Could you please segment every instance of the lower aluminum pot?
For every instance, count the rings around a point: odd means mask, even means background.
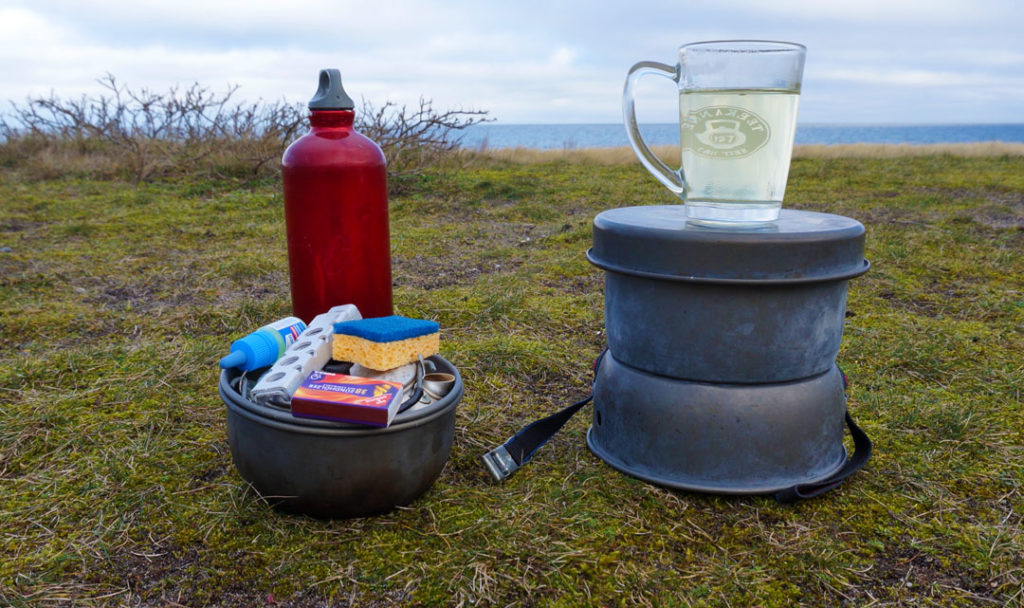
[[[595,378],[593,423],[586,438],[592,451],[612,467],[646,481],[671,488],[725,494],[769,494],[798,484],[818,482],[834,474],[846,461],[846,451],[843,445],[845,401],[841,372],[834,366],[825,373],[799,381],[759,385],[697,383],[651,374],[617,362],[610,351],[604,356]]]
[[[454,431],[455,409],[463,394],[463,384],[456,368],[439,356],[430,357],[437,371],[455,375],[455,381],[450,391],[439,400],[425,406],[418,405],[398,415],[389,427],[379,428],[317,420],[293,418],[286,410],[257,404],[243,397],[232,385],[238,374],[234,372],[221,373],[219,392],[227,408],[227,429],[232,458],[239,473],[267,502],[284,511],[322,518],[348,518],[379,514],[410,503],[429,489],[441,472],[449,457]]]

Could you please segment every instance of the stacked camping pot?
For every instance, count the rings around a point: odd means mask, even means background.
[[[609,350],[602,359],[595,378],[593,422],[587,440],[593,452],[616,469],[647,481],[673,488],[728,494],[765,494],[830,478],[844,465],[847,455],[843,443],[846,402],[842,372],[835,366],[844,324],[847,282],[869,269],[863,254],[865,229],[858,221],[836,215],[784,209],[777,221],[742,229],[688,223],[683,206],[648,206],[613,209],[600,213],[594,220],[593,246],[587,259],[605,271],[605,323]]]

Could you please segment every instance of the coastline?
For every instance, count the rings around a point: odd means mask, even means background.
[[[912,125],[799,123],[796,129],[794,143],[798,145],[902,144],[917,145],[932,145],[989,142],[1024,143],[1024,123],[1006,124],[922,124]],[[572,124],[501,124],[487,122],[470,126],[461,135],[460,147],[472,150],[486,150],[522,147],[542,149],[569,149],[630,146],[623,124],[615,123]],[[680,131],[678,123],[645,123],[638,126],[647,144],[653,146],[679,146]]]
[[[798,144],[794,146],[793,158],[888,158],[942,155],[957,157],[989,157],[1024,156],[1024,143],[995,141],[984,142],[916,144],[857,143],[843,144]],[[525,163],[558,161],[595,163],[605,165],[631,164],[637,161],[633,150],[627,146],[611,147],[559,148],[537,148],[519,147],[473,150],[470,153],[504,161]],[[679,164],[679,146],[652,146],[652,150],[668,164]]]

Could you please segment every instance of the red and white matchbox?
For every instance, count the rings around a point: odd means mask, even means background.
[[[293,416],[355,423],[386,428],[397,413],[403,388],[400,383],[319,371],[313,371],[297,389],[291,400],[291,409]]]

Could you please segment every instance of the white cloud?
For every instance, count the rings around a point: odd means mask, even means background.
[[[1004,13],[1017,7],[1017,0],[773,0],[769,2],[749,0],[744,8],[754,12],[784,15],[790,18],[803,21],[816,20],[827,20],[847,23],[881,25],[881,23],[922,26],[939,24],[952,25],[964,25],[968,23],[989,21],[992,13]]]
[[[127,85],[157,90],[199,82],[216,90],[237,83],[240,97],[305,101],[314,93],[319,68],[339,67],[352,97],[415,104],[421,95],[434,100],[436,106],[484,108],[504,122],[617,122],[620,118],[620,94],[627,67],[638,60],[673,61],[676,46],[699,39],[744,37],[794,40],[809,44],[803,109],[821,120],[851,120],[870,106],[870,115],[920,112],[922,91],[930,108],[949,108],[951,118],[968,106],[993,120],[1019,121],[1020,91],[1024,82],[1024,39],[1018,31],[1024,20],[1024,7],[1013,0],[772,0],[747,0],[699,5],[653,0],[625,4],[539,0],[499,3],[464,0],[378,0],[369,4],[352,0],[297,0],[287,3],[252,0],[111,1],[90,3],[67,0],[9,0],[0,11],[0,102],[55,92],[65,98],[102,91],[95,80],[109,71]],[[640,104],[656,120],[673,121],[675,109],[668,83],[657,83]]]
[[[550,63],[555,66],[568,67],[573,63],[577,56],[576,52],[569,48],[563,47],[558,47],[550,58]]]
[[[851,67],[853,68],[835,68],[816,71],[812,76],[818,79],[852,82],[868,86],[890,85],[910,87],[971,87],[995,85],[1005,80],[990,74],[961,71],[935,71],[919,69],[876,69]]]

